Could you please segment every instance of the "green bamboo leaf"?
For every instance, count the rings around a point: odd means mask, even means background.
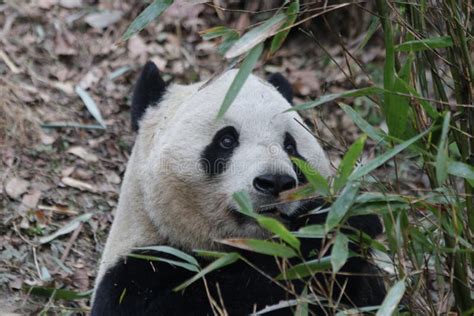
[[[291,248],[282,244],[264,240],[252,239],[239,239],[229,239],[221,240],[220,243],[232,246],[237,248],[246,250],[267,255],[280,257],[285,258],[290,258],[294,257],[298,254]]]
[[[365,36],[363,40],[357,48],[357,50],[360,50],[364,48],[365,46],[375,33],[379,27],[380,25],[379,21],[380,22],[378,18],[374,16],[373,15],[369,26]]]
[[[355,165],[363,150],[365,142],[367,138],[367,135],[363,134],[352,144],[343,158],[338,169],[338,172],[333,185],[334,191],[337,192],[347,183],[347,179],[354,169]]]
[[[254,212],[250,197],[248,193],[241,191],[243,192],[237,192],[233,194],[233,199],[238,203],[239,207],[238,211],[250,217],[256,218],[258,215]]]
[[[273,38],[271,44],[270,50],[270,54],[273,55],[282,45],[290,31],[290,27],[293,25],[297,18],[299,11],[300,4],[298,0],[294,0],[288,7],[287,12],[286,10],[287,21],[282,25],[281,29],[289,28],[285,31],[281,31],[276,34]]]
[[[136,33],[140,31],[144,28],[151,22],[163,13],[173,2],[173,0],[154,0],[145,10],[141,12],[139,16],[135,19],[122,36],[123,41],[127,40]]]
[[[80,292],[69,290],[52,288],[44,287],[39,287],[34,286],[30,287],[26,287],[23,289],[32,295],[50,298],[51,299],[59,299],[71,301],[80,299],[89,298],[93,292],[92,290],[84,292]]]
[[[353,181],[358,179],[366,175],[380,166],[390,159],[416,142],[430,132],[431,127],[420,134],[415,136],[404,142],[394,147],[390,150],[381,155],[354,171],[348,179],[349,181]]]
[[[216,27],[210,28],[199,33],[204,40],[208,40],[220,37],[224,37],[224,38],[233,34],[237,34],[238,35],[237,31],[231,28],[223,26],[218,26]]]
[[[240,259],[240,254],[233,252],[225,255],[221,257],[214,261],[203,269],[198,273],[191,278],[186,281],[173,289],[174,292],[179,291],[184,289],[199,279],[203,277],[207,274],[213,271],[221,268],[231,264],[235,262]]]
[[[148,246],[146,247],[142,247],[134,248],[134,250],[150,250],[170,254],[187,262],[193,265],[198,266],[199,266],[199,264],[196,259],[192,256],[178,249],[168,246]]]
[[[294,234],[299,237],[310,238],[322,238],[326,237],[327,234],[324,225],[309,225],[301,228],[295,233]]]
[[[471,166],[467,164],[461,162],[455,161],[448,161],[448,164],[447,169],[449,174],[460,177],[464,178],[469,182],[472,187],[474,187],[474,168]]]
[[[126,256],[133,258],[151,261],[164,262],[174,266],[177,266],[193,272],[199,272],[199,270],[198,266],[184,262],[170,259],[163,258],[156,256],[152,255],[148,255],[133,253],[131,253]]]
[[[400,44],[395,47],[396,50],[402,52],[410,52],[408,51],[415,52],[425,50],[430,50],[440,48],[445,48],[453,46],[453,39],[449,36],[443,36],[437,37],[427,39],[417,40],[413,40],[405,42]]]
[[[382,131],[375,128],[371,125],[357,112],[353,108],[346,104],[342,103],[337,103],[341,108],[353,121],[358,127],[372,139],[378,143],[387,144],[386,140],[385,142],[386,134]]]
[[[379,310],[377,311],[376,316],[384,316],[393,315],[393,314],[404,294],[405,290],[405,279],[399,281],[390,289],[385,298]]]
[[[326,232],[330,231],[333,228],[339,224],[346,214],[354,202],[360,187],[360,182],[348,182],[344,189],[342,191],[340,195],[332,205],[327,216],[325,224],[325,228]]]
[[[349,240],[343,233],[339,232],[336,237],[334,244],[331,251],[331,263],[334,274],[338,272],[346,262],[349,256],[349,250],[348,246],[349,244]]]
[[[263,41],[274,34],[285,22],[287,18],[286,14],[281,13],[276,15],[269,19],[259,26],[254,28],[242,36],[225,54],[225,58],[232,59],[245,53],[253,48],[259,44],[263,44]]]
[[[405,135],[410,117],[410,106],[408,97],[404,96],[409,94],[405,87],[403,79],[405,79],[409,76],[414,57],[413,55],[409,55],[399,74],[395,74],[391,87],[384,87],[391,91],[384,94],[383,108],[387,124],[389,130],[389,134],[400,139],[407,138]]]
[[[301,249],[300,248],[300,243],[299,239],[294,236],[284,225],[277,220],[273,218],[261,216],[257,218],[258,223],[263,227],[276,235],[283,240],[292,247],[297,250]]]
[[[291,111],[295,111],[306,110],[337,99],[339,98],[354,97],[358,97],[377,94],[381,93],[385,90],[379,87],[373,86],[359,89],[351,90],[339,93],[329,94],[322,96],[315,100],[297,105],[286,111],[286,112]]]
[[[252,49],[244,59],[238,72],[231,84],[226,94],[223,102],[219,110],[217,117],[218,119],[223,117],[225,113],[235,99],[246,80],[252,71],[262,53],[263,49],[263,42]]]
[[[445,115],[442,128],[440,140],[438,146],[438,150],[437,152],[435,165],[436,167],[436,175],[438,183],[440,186],[446,181],[448,174],[448,143],[449,145],[448,138],[449,126],[451,115],[452,114],[448,111]]]
[[[331,260],[330,256],[329,256],[318,259],[316,259],[299,264],[296,265],[288,269],[287,271],[280,274],[275,278],[278,280],[286,280],[301,279],[308,276],[311,276],[319,272],[327,270],[331,268]]]
[[[314,190],[314,191],[326,197],[329,193],[329,186],[327,181],[318,171],[311,167],[311,165],[305,161],[291,156],[291,161],[296,165],[299,170],[301,170]]]

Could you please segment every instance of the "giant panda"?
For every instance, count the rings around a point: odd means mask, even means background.
[[[319,143],[307,129],[301,117],[295,111],[286,111],[291,107],[292,95],[291,86],[281,74],[274,74],[266,81],[251,74],[221,120],[215,118],[237,70],[230,70],[213,80],[189,85],[165,84],[157,68],[152,62],[147,62],[134,88],[131,112],[133,128],[138,132],[125,174],[115,218],[101,260],[93,298],[92,315],[209,315],[224,313],[231,315],[247,315],[276,304],[293,299],[305,289],[305,281],[296,281],[281,285],[270,279],[280,273],[282,262],[273,257],[242,250],[241,254],[247,258],[247,263],[241,260],[212,272],[180,292],[172,291],[175,287],[192,277],[196,273],[163,261],[151,261],[129,256],[132,252],[167,258],[168,254],[135,249],[152,245],[167,245],[191,254],[193,249],[216,251],[234,250],[217,241],[229,238],[270,238],[271,234],[258,225],[255,220],[237,211],[238,207],[232,196],[235,192],[242,191],[247,193],[257,211],[265,215],[278,218],[293,231],[304,225],[324,222],[325,214],[314,214],[309,211],[322,206],[323,201],[316,199],[270,208],[260,207],[277,202],[281,193],[302,185],[307,181],[303,174],[291,160],[291,155],[304,160],[326,177],[331,175],[330,163]],[[379,305],[384,298],[385,289],[378,271],[363,255],[349,258],[333,286],[322,276],[317,275],[312,282],[320,281],[316,295],[330,295],[347,306]],[[382,224],[374,214],[350,218],[348,224],[373,238],[382,232]],[[302,239],[302,254],[308,258],[318,253],[321,242],[317,239]],[[332,313],[329,305],[323,301],[309,305],[313,313]],[[274,310],[270,315],[292,315],[295,306]],[[198,258],[202,268],[211,262],[209,258]],[[359,251],[359,247],[351,246],[352,251]],[[305,290],[312,294],[313,288]]]

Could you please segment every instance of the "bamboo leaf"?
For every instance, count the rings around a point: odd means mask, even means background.
[[[294,236],[284,225],[277,220],[269,217],[260,216],[256,219],[261,226],[270,231],[286,242],[288,244],[295,249],[298,250],[300,249],[300,243],[299,239]]]
[[[338,272],[346,262],[349,256],[349,250],[348,246],[349,244],[349,240],[343,233],[339,232],[336,237],[334,244],[331,251],[331,263],[334,273]]]
[[[305,277],[314,275],[316,273],[321,272],[327,270],[331,268],[331,260],[329,256],[318,259],[316,259],[299,264],[296,265],[288,269],[287,271],[280,274],[275,278],[278,280],[286,280],[301,279]]]
[[[363,118],[353,108],[346,104],[342,103],[337,103],[343,110],[353,121],[358,127],[372,139],[378,143],[386,144],[385,137],[386,139],[386,134],[380,130],[375,128],[371,125]]]
[[[211,272],[231,264],[235,262],[240,259],[240,254],[233,252],[225,255],[219,258],[207,266],[198,273],[191,278],[186,281],[173,289],[174,292],[182,290],[199,279]]]
[[[151,22],[163,13],[173,2],[173,0],[154,0],[145,10],[140,13],[138,17],[134,20],[122,36],[121,40],[127,40],[136,33],[140,31],[144,28]]]
[[[262,43],[252,49],[243,61],[241,66],[237,74],[231,84],[226,94],[223,102],[219,110],[217,117],[218,119],[223,117],[225,113],[228,109],[237,96],[240,90],[256,64],[263,50],[263,43]]]
[[[460,177],[464,178],[469,182],[472,187],[474,187],[474,170],[473,166],[460,162],[456,161],[448,161],[448,163],[447,170],[449,174]]]
[[[436,167],[436,176],[438,183],[440,186],[446,181],[448,174],[448,143],[449,145],[448,138],[449,126],[451,114],[448,110],[445,115],[443,122],[440,140],[438,146],[438,150],[437,152],[435,165]]]
[[[90,95],[84,89],[79,86],[76,86],[75,90],[86,106],[86,107],[91,114],[102,127],[105,128],[106,126],[101,114],[101,113],[97,105]]]
[[[51,299],[59,299],[71,301],[73,300],[77,300],[81,299],[88,298],[92,295],[93,290],[83,292],[79,292],[70,290],[52,288],[44,287],[39,287],[33,286],[31,287],[25,287],[24,290],[29,292],[32,295],[50,298]]]
[[[199,272],[199,266],[180,261],[158,257],[159,256],[140,254],[135,253],[131,253],[126,256],[133,258],[151,261],[164,262],[174,266],[180,267],[193,272]]]
[[[299,170],[301,170],[314,190],[324,196],[327,196],[329,193],[329,186],[327,181],[318,171],[311,167],[311,165],[305,161],[291,156],[291,161],[297,166]]]
[[[405,290],[405,282],[406,281],[402,280],[396,283],[389,291],[386,296],[379,310],[377,311],[376,316],[383,316],[392,315],[399,303],[404,294]]]
[[[286,12],[287,20],[281,27],[281,29],[289,28],[285,31],[280,31],[273,37],[270,48],[270,54],[273,55],[282,45],[288,35],[290,31],[290,27],[293,25],[297,18],[299,11],[300,4],[298,0],[294,0],[288,7]]]
[[[233,194],[233,199],[238,203],[239,207],[238,211],[250,217],[256,218],[258,215],[254,212],[250,197],[247,192],[237,192]]]
[[[271,36],[284,24],[287,19],[286,14],[282,13],[276,15],[269,19],[259,26],[254,28],[245,34],[238,40],[235,43],[225,54],[225,58],[230,59],[234,58],[243,54],[252,49],[259,44],[263,44],[262,42],[266,39]]]
[[[178,249],[168,246],[149,246],[145,247],[133,248],[136,250],[150,250],[170,254],[187,262],[191,264],[199,267],[199,264],[196,259],[192,256]]]
[[[285,258],[291,258],[297,255],[295,251],[291,248],[282,244],[272,242],[264,240],[252,239],[226,239],[220,241],[221,243],[232,246],[237,248],[246,250],[267,255],[280,257]]]
[[[410,52],[408,51],[414,52],[426,50],[430,50],[440,48],[445,48],[453,46],[453,39],[449,36],[443,36],[437,37],[427,39],[417,40],[413,40],[405,42],[400,44],[395,47],[396,50],[402,52]]]
[[[385,90],[379,87],[373,86],[359,89],[351,90],[339,93],[329,94],[322,96],[316,100],[304,103],[297,105],[290,109],[285,112],[291,111],[295,111],[306,110],[337,99],[339,98],[354,97],[358,97],[377,94],[381,93]]]
[[[360,182],[348,182],[344,189],[342,191],[340,195],[332,205],[327,216],[325,224],[326,233],[339,224],[346,214],[354,202],[360,187]]]
[[[87,213],[81,215],[69,222],[65,225],[53,233],[49,235],[41,237],[38,240],[40,244],[48,243],[49,242],[62,235],[64,235],[69,233],[73,231],[82,223],[87,221],[91,218],[93,214],[91,213]]]
[[[335,192],[339,191],[346,183],[349,176],[353,170],[355,165],[363,150],[365,142],[368,136],[364,134],[357,139],[350,147],[347,152],[344,156],[339,166],[337,176],[334,181],[333,187]]]
[[[431,131],[431,127],[420,134],[415,136],[404,142],[394,147],[390,150],[379,156],[375,159],[372,160],[358,169],[354,171],[348,179],[349,181],[353,181],[358,179],[366,175],[380,166],[390,159],[416,142],[423,137],[429,132]]]

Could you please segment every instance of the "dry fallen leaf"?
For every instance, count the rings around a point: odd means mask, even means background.
[[[64,177],[60,180],[66,185],[80,190],[90,191],[91,192],[95,192],[97,191],[95,187],[85,182],[68,177]]]
[[[89,152],[84,148],[80,146],[73,146],[67,150],[67,152],[76,156],[88,162],[96,162],[98,161],[98,157],[94,154]]]
[[[14,199],[16,199],[26,192],[29,186],[29,182],[23,179],[17,177],[9,179],[6,184],[5,189],[7,195]]]
[[[59,2],[60,6],[70,9],[73,8],[78,8],[82,6],[83,4],[82,0],[60,0]]]
[[[114,10],[116,11],[107,11],[99,13],[91,13],[87,15],[84,19],[86,23],[95,28],[101,29],[109,26],[119,21],[123,14],[121,11]]]
[[[34,191],[30,193],[23,196],[22,201],[22,205],[30,209],[32,209],[36,208],[41,197],[42,192],[37,190],[34,190]]]

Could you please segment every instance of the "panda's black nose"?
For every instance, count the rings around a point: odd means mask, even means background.
[[[280,194],[279,193],[296,187],[296,180],[292,177],[288,175],[269,174],[265,174],[255,178],[253,181],[253,185],[256,190],[262,193],[272,195],[276,197]]]

